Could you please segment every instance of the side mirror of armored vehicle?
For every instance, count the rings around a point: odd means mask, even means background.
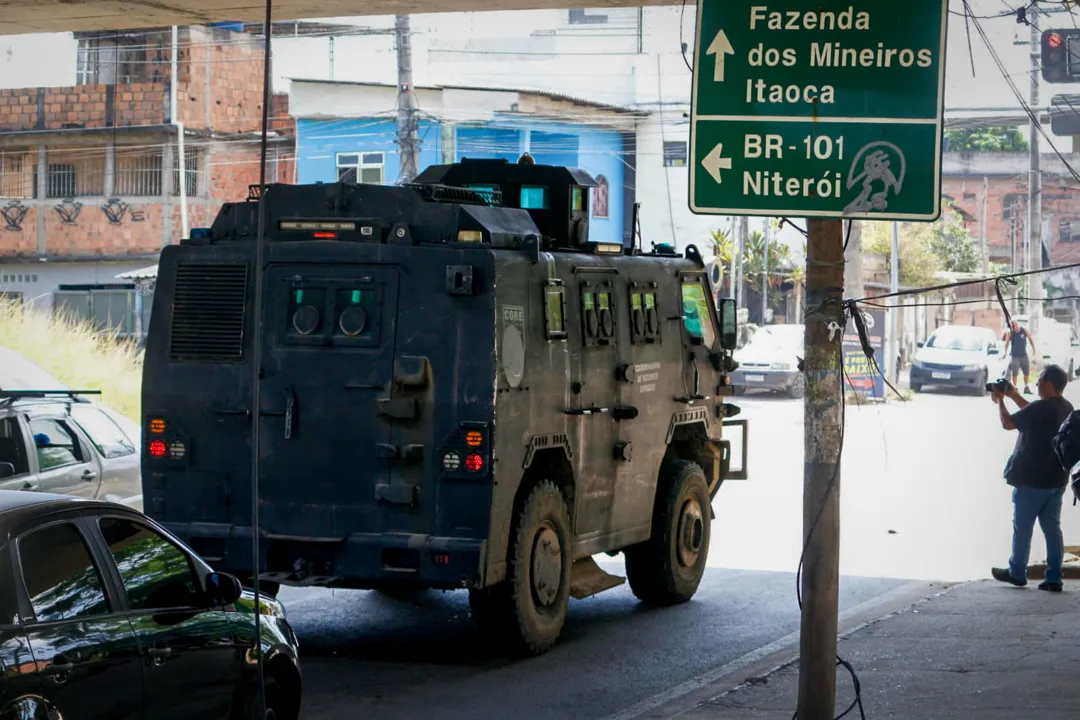
[[[737,314],[736,304],[734,299],[721,299],[719,303],[718,311],[720,322],[720,347],[724,350],[732,351],[737,349],[738,339]]]

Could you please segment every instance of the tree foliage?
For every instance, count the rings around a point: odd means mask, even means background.
[[[1028,150],[1028,142],[1021,136],[1018,127],[983,127],[950,130],[945,133],[946,149],[951,152],[1020,152]]]
[[[900,284],[907,286],[925,286],[934,284],[936,273],[941,271],[958,272],[976,272],[980,269],[981,259],[978,245],[951,204],[944,200],[941,218],[936,223],[901,223],[899,227]],[[892,239],[892,224],[881,222],[865,223],[863,231],[863,247],[866,252],[880,254],[891,257]]]

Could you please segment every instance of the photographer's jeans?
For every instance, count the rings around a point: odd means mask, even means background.
[[[1014,487],[1013,492],[1014,512],[1012,554],[1009,565],[1012,577],[1018,580],[1026,580],[1028,563],[1034,524],[1038,520],[1046,541],[1047,557],[1046,582],[1061,583],[1064,548],[1060,519],[1065,488],[1051,489],[1039,489],[1027,487]]]

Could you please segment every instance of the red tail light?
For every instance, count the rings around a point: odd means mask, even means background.
[[[167,450],[166,444],[160,440],[153,440],[149,446],[149,451],[152,456],[157,457],[161,457],[165,455]]]
[[[465,463],[466,469],[471,472],[478,472],[483,469],[484,463],[482,456],[475,453],[473,453],[466,456]]]
[[[316,239],[335,239],[337,236],[337,234],[333,232],[316,232],[312,235]]]

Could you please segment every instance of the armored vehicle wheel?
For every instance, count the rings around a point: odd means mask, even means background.
[[[665,462],[661,470],[653,514],[652,535],[646,542],[625,549],[627,575],[632,592],[644,603],[655,605],[672,605],[689,600],[697,590],[705,569],[710,539],[711,513],[706,479],[700,465],[684,460]]]
[[[543,654],[555,644],[565,623],[569,600],[572,562],[572,538],[568,511],[562,494],[552,482],[545,480],[536,485],[529,494],[516,521],[516,532],[508,559],[508,577],[504,591],[496,591],[496,597],[502,593],[506,603],[506,616],[510,621],[509,635],[517,651],[535,655]]]

